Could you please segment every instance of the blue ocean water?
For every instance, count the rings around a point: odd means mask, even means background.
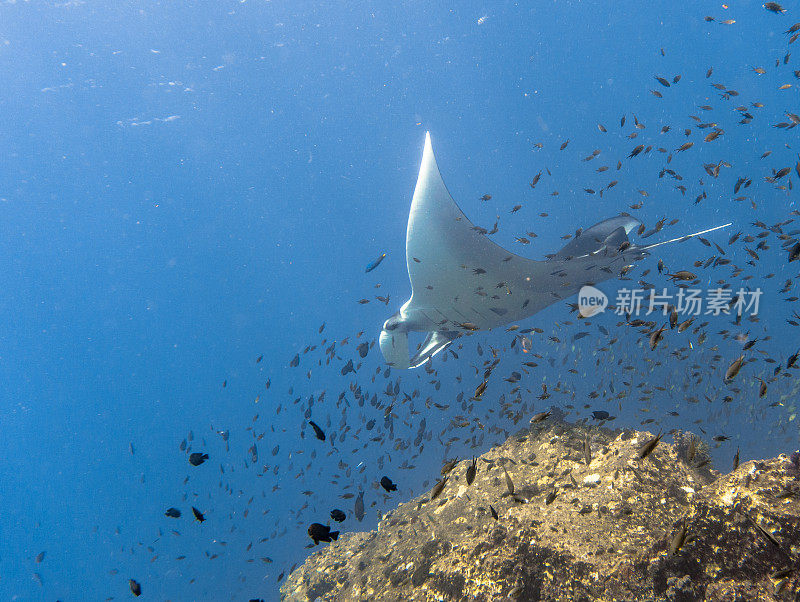
[[[306,528],[340,506],[349,516],[337,529],[352,531],[374,528],[379,515],[433,484],[443,458],[482,453],[551,404],[587,419],[590,409],[610,409],[619,426],[693,430],[732,438],[713,449],[718,468],[728,470],[737,446],[743,460],[797,449],[796,371],[772,372],[799,347],[792,316],[798,264],[787,260],[797,221],[756,239],[763,228],[794,218],[797,146],[791,113],[798,113],[798,81],[789,30],[799,14],[769,12],[757,3],[718,4],[609,2],[459,3],[457,8],[414,2],[3,2],[0,6],[0,212],[0,281],[3,327],[0,331],[0,600],[127,600],[130,578],[141,583],[143,600],[277,599],[282,576],[309,553]],[[362,361],[356,345],[373,340],[410,293],[404,253],[407,216],[426,132],[430,130],[443,180],[471,220],[489,229],[500,215],[495,242],[534,259],[553,252],[577,229],[627,210],[648,225],[678,219],[648,243],[733,221],[728,229],[708,235],[733,263],[698,269],[692,263],[721,253],[696,241],[666,246],[634,268],[631,278],[677,289],[656,271],[656,262],[698,273],[703,289],[721,282],[763,290],[758,322],[711,315],[700,332],[672,333],[652,352],[646,337],[609,312],[585,327],[562,301],[521,325],[545,331],[530,338],[540,358],[520,382],[524,416],[514,425],[513,384],[502,379],[529,359],[503,328],[463,338],[427,370],[388,371],[376,345]],[[492,346],[502,360],[482,400],[462,405],[457,395],[472,396]],[[723,384],[724,369],[741,353],[744,335],[759,339],[735,384]],[[357,491],[365,491],[366,517],[357,523],[351,510]],[[386,473],[399,487],[386,496],[376,483]],[[186,451],[209,453],[206,464],[191,467]],[[325,443],[313,438],[308,415],[328,433]],[[382,252],[387,258],[372,272],[364,268]],[[727,244],[737,230],[755,240]],[[183,511],[179,520],[163,516],[169,506]],[[759,377],[769,383],[768,395],[759,399]],[[613,382],[617,393],[590,398]],[[192,505],[205,514],[205,523],[192,520]],[[716,127],[725,131],[715,140],[703,140]],[[639,143],[653,148],[628,158]],[[349,358],[358,372],[341,375]],[[552,397],[538,400],[544,382]],[[733,192],[741,177],[752,183]]]

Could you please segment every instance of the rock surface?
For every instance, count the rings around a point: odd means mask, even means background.
[[[793,600],[800,581],[792,567],[800,567],[800,491],[788,457],[746,462],[725,477],[707,468],[706,448],[690,434],[677,434],[673,445],[662,441],[646,459],[639,458],[642,446],[653,438],[653,434],[552,422],[533,426],[479,457],[476,480],[468,487],[464,476],[471,461],[462,461],[452,470],[440,496],[431,500],[430,492],[404,504],[384,516],[375,532],[342,534],[339,540],[312,554],[287,580],[281,589],[283,600],[586,600]]]

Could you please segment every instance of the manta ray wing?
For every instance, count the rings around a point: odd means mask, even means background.
[[[482,329],[508,320],[497,321],[498,314],[492,311],[492,307],[506,314],[514,305],[502,296],[507,292],[498,286],[523,271],[533,276],[542,272],[544,262],[530,260],[510,252],[491,241],[469,220],[450,195],[440,175],[432,149],[430,135],[426,133],[426,138],[422,162],[410,210],[407,230],[406,249],[407,266],[413,294],[400,312],[421,330],[450,329],[458,323],[474,323]]]

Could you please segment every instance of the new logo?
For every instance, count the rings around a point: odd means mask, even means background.
[[[578,294],[578,306],[580,317],[588,318],[603,312],[608,305],[608,298],[602,291],[592,286],[586,285],[581,288]]]

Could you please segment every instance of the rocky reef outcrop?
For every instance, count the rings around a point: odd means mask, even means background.
[[[800,485],[790,457],[745,462],[725,476],[711,469],[705,447],[692,435],[680,432],[673,443],[660,442],[646,455],[653,434],[629,430],[613,430],[552,420],[530,427],[478,458],[475,481],[468,486],[465,473],[472,460],[458,463],[435,500],[430,492],[403,504],[384,516],[375,532],[342,534],[339,540],[311,554],[288,578],[281,589],[283,600],[419,600],[430,601],[563,600],[568,601],[621,600],[792,600],[800,586]]]

